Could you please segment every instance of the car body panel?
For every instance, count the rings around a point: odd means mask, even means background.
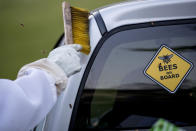
[[[104,8],[100,10],[99,11],[105,23],[107,30],[109,31],[117,27],[125,25],[134,24],[144,23],[148,22],[159,21],[172,20],[185,19],[192,18],[196,18],[196,8],[195,10],[196,5],[196,1],[194,0],[148,0],[144,1],[145,0],[141,1],[127,2],[111,6],[111,7]]]

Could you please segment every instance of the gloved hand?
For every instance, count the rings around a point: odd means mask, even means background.
[[[79,55],[79,52],[76,51],[78,51],[82,48],[81,46],[76,44],[71,44],[73,45],[67,45],[59,47],[55,49],[50,52],[48,58],[44,58],[39,60],[23,66],[19,71],[18,73],[18,77],[23,77],[21,76],[27,75],[31,68],[35,68],[43,70],[46,72],[54,79],[56,88],[57,88],[57,93],[59,94],[65,89],[67,81],[67,77],[68,77],[75,73],[81,69],[80,59],[78,55]]]
[[[65,73],[67,76],[68,77],[77,72],[80,71],[81,68],[80,59],[78,55],[80,54],[77,52],[83,48],[79,45],[77,44],[69,44],[71,45],[67,45],[59,47],[53,50],[49,53],[48,60],[52,62],[57,64],[60,68],[62,68]]]

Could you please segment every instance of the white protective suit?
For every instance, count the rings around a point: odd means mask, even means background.
[[[36,126],[47,114],[51,109],[55,103],[57,98],[57,92],[60,93],[66,85],[67,77],[68,77],[81,69],[80,60],[79,56],[77,51],[81,49],[81,46],[77,45],[67,45],[58,48],[52,51],[47,58],[42,59],[24,66],[18,73],[18,77],[15,81],[4,79],[0,79],[0,131],[28,131]]]

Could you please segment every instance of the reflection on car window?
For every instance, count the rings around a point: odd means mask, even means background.
[[[195,67],[183,82],[179,89],[175,94],[171,94],[148,78],[142,73],[151,59],[163,43],[189,60],[196,66],[196,24],[187,24],[183,25],[179,25],[161,26],[137,29],[122,31],[111,36],[105,41],[96,58],[89,73],[80,102],[77,115],[75,128],[98,129],[96,128],[107,129],[143,129],[151,127],[154,122],[159,118],[164,118],[179,126],[192,126],[196,125],[196,107],[193,105],[196,104],[196,71]]]

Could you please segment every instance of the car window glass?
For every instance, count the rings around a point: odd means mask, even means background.
[[[137,129],[150,128],[157,119],[162,118],[169,120],[178,126],[192,126],[196,125],[196,120],[194,119],[196,115],[195,111],[196,97],[196,70],[194,67],[191,72],[183,82],[178,91],[173,95],[148,78],[144,75],[143,71],[163,43],[196,65],[196,24],[186,24],[184,25],[177,25],[161,26],[121,31],[113,35],[106,40],[100,50],[93,64],[86,82],[80,102],[76,119],[76,124],[75,128],[84,128],[95,129],[99,128],[110,129]]]

